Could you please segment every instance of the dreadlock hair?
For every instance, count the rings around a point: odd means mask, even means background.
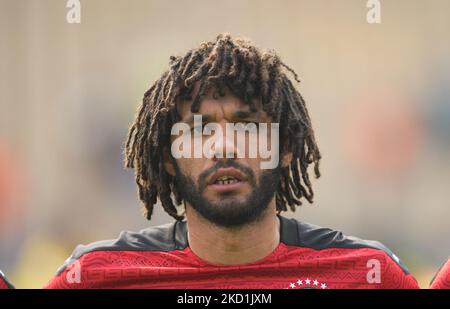
[[[198,48],[189,50],[184,56],[171,56],[169,67],[162,75],[145,93],[129,131],[125,146],[125,167],[134,168],[139,197],[145,207],[145,216],[150,221],[158,196],[165,211],[176,220],[183,220],[184,213],[179,214],[178,207],[183,201],[176,188],[174,178],[165,171],[163,154],[170,146],[170,135],[171,127],[178,119],[176,104],[181,100],[192,100],[191,109],[192,114],[198,112],[202,98],[212,89],[221,96],[225,96],[225,88],[229,89],[237,96],[249,104],[252,111],[258,110],[253,99],[259,100],[262,104],[262,109],[276,122],[280,123],[280,150],[292,152],[292,159],[289,165],[281,169],[281,177],[279,187],[276,193],[276,206],[277,212],[287,211],[287,205],[293,211],[301,204],[302,197],[312,204],[314,195],[307,168],[313,162],[316,179],[320,177],[319,164],[321,158],[304,100],[285,73],[290,72],[296,82],[300,82],[296,72],[281,61],[274,51],[260,51],[251,41],[240,38],[234,38],[225,33],[218,35],[214,41],[204,42]],[[194,96],[193,91],[195,84],[198,88]]]

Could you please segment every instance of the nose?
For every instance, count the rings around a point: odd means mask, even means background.
[[[226,158],[227,159],[234,159],[236,156],[236,148],[234,145],[234,141],[228,137],[218,137],[215,142],[213,150],[213,160],[217,160]]]
[[[211,152],[208,157],[213,159],[215,161],[223,159],[234,159],[238,157],[240,153],[239,149],[236,145],[236,141],[235,134],[234,130],[230,130],[227,132],[226,128],[228,123],[219,124],[221,129],[217,130],[213,136],[211,137],[213,146],[208,150]]]

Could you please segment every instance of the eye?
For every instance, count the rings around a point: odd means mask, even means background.
[[[242,123],[240,124],[248,125],[246,124],[254,125],[258,125],[259,123],[259,121],[257,120],[253,120],[250,119],[246,120],[240,120],[235,122],[235,124]]]
[[[247,120],[249,121],[244,120],[236,123],[235,124],[235,128],[236,128],[238,132],[242,132],[257,133],[259,128],[258,127],[259,123],[255,121]]]

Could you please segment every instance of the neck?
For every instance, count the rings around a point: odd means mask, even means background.
[[[274,251],[280,242],[280,235],[279,220],[276,214],[275,200],[273,200],[264,214],[256,222],[236,228],[228,228],[222,227],[212,224],[195,211],[195,210],[187,204],[186,212],[188,231],[188,240],[190,248],[198,257],[209,263],[216,264],[231,265],[252,263],[262,259]]]

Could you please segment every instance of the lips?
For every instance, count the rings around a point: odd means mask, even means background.
[[[234,168],[224,168],[218,170],[209,177],[208,184],[211,185],[226,185],[233,184],[245,181],[247,180],[244,174],[242,173],[238,170]]]

